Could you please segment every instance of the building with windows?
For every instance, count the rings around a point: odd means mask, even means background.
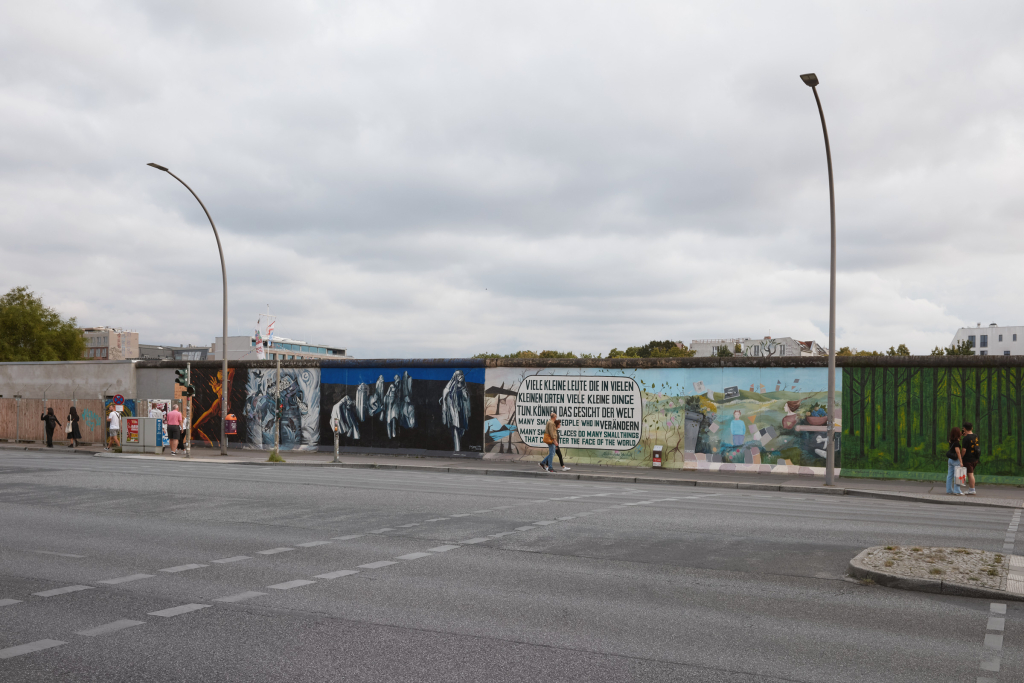
[[[760,339],[750,338],[696,339],[691,341],[690,349],[696,351],[696,357],[708,357],[717,355],[720,348],[724,347],[733,354],[756,357],[778,357],[783,356],[792,357],[828,355],[828,350],[822,347],[814,341],[801,341],[788,337],[766,337]],[[736,344],[740,344],[741,352],[736,354],[735,350]]]
[[[320,346],[302,341],[275,336],[272,347],[265,349],[265,360],[271,360],[330,359],[348,358],[345,349],[334,347]],[[226,348],[228,360],[256,360],[256,336],[229,336]],[[217,337],[210,349],[210,354],[207,358],[213,360],[223,360],[220,349],[224,348],[221,337]]]
[[[139,348],[138,333],[118,328],[101,327],[79,328],[87,344],[83,354],[83,359],[94,360],[125,360],[139,357]]]
[[[999,326],[995,323],[991,323],[986,327],[981,327],[981,322],[974,328],[967,327],[959,328],[953,338],[952,345],[956,345],[961,341],[966,341],[973,347],[975,355],[1024,355],[1024,326]]]

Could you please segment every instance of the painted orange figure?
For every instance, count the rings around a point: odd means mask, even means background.
[[[222,371],[218,371],[209,381],[209,390],[215,398],[209,408],[196,418],[192,428],[201,440],[207,441],[213,445],[220,446],[219,435],[219,427],[213,436],[207,434],[207,430],[211,429],[221,411]],[[228,369],[228,395],[230,395],[235,369]]]

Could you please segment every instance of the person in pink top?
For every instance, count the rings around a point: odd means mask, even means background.
[[[178,410],[178,406],[174,405],[170,411],[166,415],[168,439],[169,441],[172,455],[176,455],[176,451],[181,435],[181,427],[183,418],[182,413]]]

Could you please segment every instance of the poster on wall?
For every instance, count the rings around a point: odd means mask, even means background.
[[[642,400],[639,386],[632,378],[588,376],[556,377],[541,375],[534,375],[521,380],[516,397],[516,422],[520,436],[525,444],[538,448],[547,448],[542,439],[546,425],[552,412],[556,413],[561,423],[560,442],[564,447],[597,448],[604,450],[621,451],[633,449],[639,442],[641,434]]]
[[[571,428],[563,417],[563,448],[574,461],[602,464],[639,464],[650,462],[653,445],[662,445],[664,467],[769,471],[776,468],[809,473],[824,466],[826,451],[825,413],[827,368],[667,368],[663,369],[549,368],[521,368],[499,367],[486,370],[484,446],[488,454],[539,459],[546,454],[536,420],[547,418],[531,414],[550,402],[545,399],[544,384],[530,384],[542,378],[558,378],[558,387],[571,387],[570,381],[585,382],[588,392],[591,381],[629,379],[639,390],[639,437],[632,446],[619,449],[617,437],[606,443],[565,443],[568,431],[576,432],[571,438],[579,438],[586,425],[572,423]],[[836,430],[836,467],[840,466],[842,415],[842,372],[836,372],[837,425]],[[520,413],[517,405],[526,396],[528,409]],[[566,388],[565,407],[589,407],[585,404],[570,404]],[[588,400],[581,391],[572,401]],[[540,386],[540,392],[530,390],[530,386]]]
[[[348,365],[344,367],[321,367],[320,435],[322,445],[332,446],[336,430],[342,447],[395,448],[482,452],[482,413],[484,368],[455,366],[407,367],[365,367]]]
[[[139,443],[139,418],[126,418],[126,430],[125,443]]]
[[[279,384],[277,369],[266,369],[249,369],[245,390],[246,394],[244,415],[246,419],[245,448],[268,450],[274,448],[278,428],[280,431],[280,450],[317,450],[320,439],[320,368],[285,368],[281,370]],[[281,419],[279,425],[275,413],[278,391],[282,408]]]

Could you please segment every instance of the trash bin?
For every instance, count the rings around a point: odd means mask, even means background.
[[[228,414],[225,419],[225,435],[237,435],[237,421],[236,417],[232,414]]]

